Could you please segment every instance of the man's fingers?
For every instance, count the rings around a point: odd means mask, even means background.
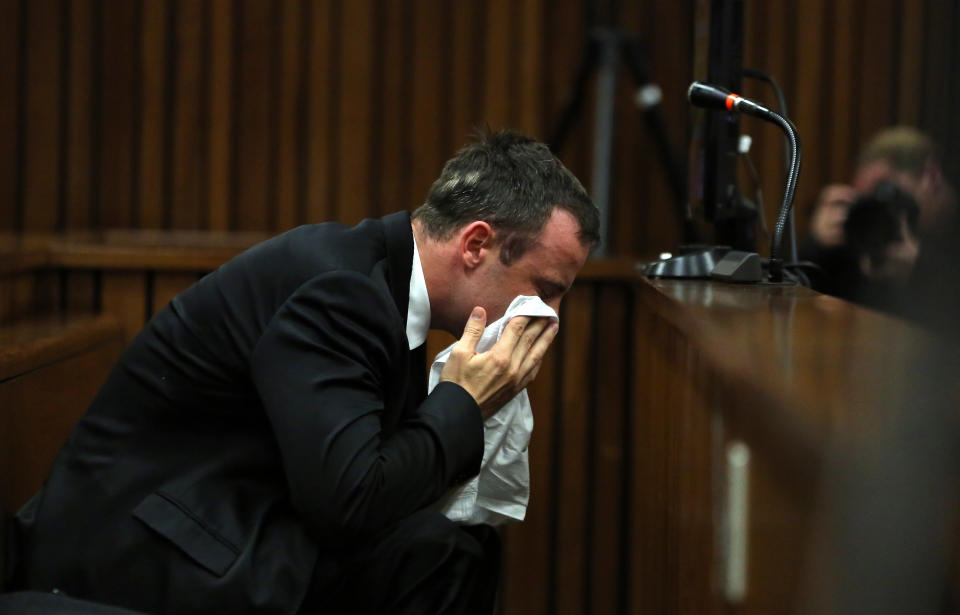
[[[533,378],[538,371],[544,356],[555,338],[559,328],[558,324],[554,322],[550,322],[536,339],[524,357],[519,370],[522,379],[524,388]]]
[[[515,348],[511,357],[511,365],[519,374],[522,367],[524,360],[542,333],[551,323],[549,319],[541,317],[537,317],[531,319],[524,330]]]
[[[532,318],[528,316],[514,316],[508,323],[504,329],[498,341],[491,350],[508,359],[512,356],[515,349]]]
[[[473,310],[465,326],[463,334],[458,343],[464,350],[472,354],[475,350],[477,344],[483,333],[486,323],[486,314],[484,308],[477,306]]]

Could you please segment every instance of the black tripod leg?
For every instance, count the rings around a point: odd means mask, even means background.
[[[590,75],[593,71],[598,60],[597,44],[591,32],[585,46],[581,61],[576,74],[571,92],[565,105],[548,141],[549,146],[554,153],[559,153],[574,123],[582,108]]]
[[[661,108],[659,102],[643,107],[645,121],[660,151],[660,159],[666,173],[671,190],[674,195],[675,214],[684,234],[684,240],[687,244],[696,240],[696,230],[691,220],[688,219],[685,202],[686,196],[686,174],[685,165],[681,163],[667,131]],[[624,61],[632,76],[638,89],[650,84],[649,73],[646,60],[646,55],[639,40],[634,37],[628,37],[623,40]]]

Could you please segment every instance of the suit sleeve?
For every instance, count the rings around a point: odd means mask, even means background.
[[[366,277],[352,272],[335,272],[316,277],[295,292],[273,318],[255,348],[251,360],[251,374],[273,428],[279,446],[294,508],[316,539],[335,544],[372,533],[437,500],[452,485],[478,473],[483,453],[483,422],[477,404],[466,391],[454,383],[441,383],[424,401],[413,418],[405,420],[386,438],[380,428],[391,361],[391,344],[397,344],[396,328],[401,326],[392,299]]]

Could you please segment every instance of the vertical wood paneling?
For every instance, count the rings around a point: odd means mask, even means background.
[[[144,272],[136,271],[109,271],[102,274],[101,291],[101,308],[104,313],[116,315],[124,329],[125,340],[129,341],[138,333],[144,324],[147,311],[147,295],[146,276]]]
[[[404,200],[405,204],[422,202],[431,183],[439,173],[442,163],[449,155],[445,146],[446,103],[449,99],[444,95],[448,82],[442,72],[444,50],[442,46],[441,31],[444,25],[442,21],[444,2],[437,0],[419,0],[413,4],[413,32],[411,66],[412,71],[409,95],[412,99],[413,116],[410,120],[411,126],[411,159],[409,193]]]
[[[371,208],[371,169],[369,165],[372,141],[371,137],[373,80],[377,75],[373,52],[373,0],[355,0],[343,4],[340,31],[347,34],[342,37],[340,61],[340,79],[337,127],[338,133],[337,139],[339,167],[336,192],[337,208],[336,218],[352,225],[366,217]]]
[[[19,83],[22,68],[21,47],[21,37],[25,35],[21,28],[20,0],[1,0],[0,5],[0,56],[5,59],[0,65],[0,137],[0,208],[0,230],[8,231],[14,229],[17,221],[18,199],[19,154],[20,132],[23,128],[20,124],[20,98],[22,93]]]
[[[855,135],[854,129],[855,109],[853,87],[857,59],[853,54],[837,45],[834,49],[829,76],[832,80],[832,90],[836,104],[837,113],[832,122],[832,142],[827,155],[831,155],[833,172],[830,177],[822,178],[822,183],[837,181],[848,181],[853,169],[852,161],[859,146],[859,137]],[[833,27],[835,32],[844,34],[843,40],[850,44],[858,18],[853,1],[835,3],[831,5]]]
[[[547,125],[547,138],[551,138],[566,104],[574,91],[574,79],[585,49],[588,27],[584,18],[583,3],[565,2],[551,7],[547,12],[545,32],[552,33],[545,44],[545,71],[547,75],[546,98],[550,101],[545,110],[545,121]],[[589,191],[590,187],[589,171],[590,167],[591,145],[589,138],[592,122],[593,81],[589,80],[583,107],[562,148],[555,153],[573,173],[579,177]]]
[[[805,128],[801,143],[806,154],[803,164],[809,176],[821,178],[827,174],[829,160],[821,153],[829,149],[824,137],[833,139],[823,131],[823,126],[831,121],[829,114],[830,107],[824,105],[819,96],[812,96],[808,93],[823,92],[827,97],[831,93],[821,85],[826,81],[823,76],[826,65],[823,57],[824,39],[832,34],[822,30],[824,23],[822,17],[828,3],[824,0],[811,0],[797,4],[796,15],[799,27],[805,35],[796,37],[795,57],[803,59],[798,62],[796,76],[796,94],[793,100],[798,100],[796,112],[803,120]],[[815,199],[821,187],[813,182],[804,181],[798,184],[795,200],[798,204],[809,202]],[[768,217],[772,228],[782,200],[782,185],[776,184],[767,188],[774,205]],[[798,228],[805,228],[806,215],[796,214]],[[784,161],[783,154],[776,156]],[[775,140],[768,145],[774,146]],[[782,144],[782,132],[779,137]]]
[[[333,66],[332,57],[334,29],[332,0],[319,0],[308,5],[309,23],[308,99],[306,121],[307,144],[306,153],[306,203],[305,210],[307,222],[319,222],[329,219],[332,211],[331,194],[332,171],[335,163],[335,153],[331,148],[331,128],[330,123],[331,101],[336,82],[331,73]]]
[[[165,219],[164,212],[168,197],[164,180],[167,157],[165,153],[167,123],[165,91],[167,71],[168,36],[167,32],[169,7],[167,0],[155,0],[144,4],[142,16],[142,37],[140,41],[140,82],[141,86],[139,116],[139,156],[137,160],[139,181],[138,212],[140,226],[144,228],[163,228]]]
[[[270,162],[270,107],[273,97],[270,90],[272,68],[270,64],[273,20],[271,15],[272,5],[258,0],[242,0],[237,6],[238,14],[235,56],[238,63],[236,70],[239,81],[233,85],[237,99],[235,130],[237,137],[232,154],[235,158],[233,181],[237,189],[232,199],[234,220],[231,226],[237,230],[255,230],[271,228],[268,189]]]
[[[514,56],[512,29],[515,24],[514,14],[518,3],[511,0],[492,0],[486,4],[486,52],[484,81],[485,85],[484,100],[485,118],[494,128],[513,127],[513,110],[515,109],[514,84],[511,78],[511,69],[520,59]]]
[[[178,229],[196,229],[201,225],[201,205],[200,180],[202,145],[200,113],[204,102],[201,96],[202,27],[203,11],[202,3],[196,0],[178,0],[175,12],[176,17],[174,38],[175,58],[172,100],[173,133],[172,137],[170,203],[170,227]]]
[[[862,58],[859,68],[859,91],[864,93],[871,92],[884,94],[878,96],[860,95],[860,129],[867,138],[879,129],[891,125],[895,120],[894,103],[897,90],[890,87],[892,80],[898,72],[899,60],[895,45],[899,40],[897,28],[900,24],[894,9],[894,3],[878,3],[870,2],[867,9],[860,13],[859,17],[863,25],[863,37],[860,42]]]
[[[898,19],[901,33],[899,51],[899,70],[895,77],[899,83],[897,94],[897,123],[918,126],[921,100],[921,83],[923,72],[915,59],[922,57],[924,3],[916,1],[905,1],[900,3]]]
[[[521,35],[515,40],[515,51],[519,72],[516,85],[519,95],[514,125],[517,129],[542,139],[546,138],[545,126],[540,112],[543,89],[542,53],[543,49],[543,22],[541,17],[544,9],[544,0],[524,0],[519,6],[517,18]]]
[[[152,303],[150,310],[152,315],[164,308],[174,297],[197,281],[197,276],[193,274],[177,273],[168,273],[158,272],[153,278]]]
[[[483,37],[485,21],[484,7],[479,3],[469,3],[452,11],[450,27],[452,44],[450,65],[451,75],[451,124],[452,138],[451,151],[457,149],[465,143],[468,135],[485,119],[480,110],[483,106],[484,94],[483,90],[485,81],[476,77],[485,71],[485,56],[483,52]],[[533,109],[536,114],[540,109]]]
[[[62,272],[65,295],[63,302],[66,311],[81,312],[92,312],[96,310],[99,304],[99,282],[96,272],[77,270]]]
[[[628,542],[631,558],[629,583],[632,589],[628,613],[660,613],[669,612],[666,607],[667,589],[662,581],[667,553],[666,526],[666,484],[667,478],[665,449],[668,445],[666,423],[668,416],[649,410],[658,407],[667,393],[666,384],[671,371],[664,355],[668,346],[662,326],[647,322],[649,306],[641,306],[632,324],[635,340],[633,349],[634,363],[637,367],[633,394],[638,411],[634,417],[631,440],[635,445],[632,474],[633,482],[629,492],[633,531]],[[662,383],[654,387],[649,383]]]
[[[620,93],[617,99],[612,183],[613,221],[612,253],[630,250],[639,243],[651,251],[673,250],[679,241],[679,227],[674,211],[676,199],[664,171],[667,153],[661,150],[645,114],[633,101],[638,84],[624,57],[620,78]],[[689,111],[685,96],[685,84],[689,83],[692,72],[692,59],[689,52],[692,47],[692,13],[687,3],[626,3],[621,12],[626,35],[640,43],[639,61],[647,64],[648,80],[662,89],[663,98],[659,109],[665,130],[672,140],[676,156],[682,156],[685,149],[685,124]],[[666,24],[687,24],[686,28],[666,27]]]
[[[514,126],[546,138],[569,92],[587,30],[581,1],[305,0],[0,0],[0,228],[55,228],[62,203],[67,228],[123,226],[279,230],[301,221],[347,220],[418,205],[443,164],[477,122]],[[507,529],[504,613],[601,612],[616,608],[613,563],[622,549],[629,549],[630,612],[699,612],[700,563],[680,556],[709,544],[708,521],[670,505],[703,496],[704,426],[689,409],[705,403],[695,392],[678,392],[670,369],[686,360],[662,349],[674,339],[666,328],[645,333],[631,352],[614,330],[623,313],[601,323],[596,342],[616,355],[629,351],[659,387],[632,391],[638,401],[681,408],[675,417],[633,417],[630,501],[633,532],[621,546],[612,533],[618,503],[616,415],[604,411],[623,404],[619,392],[600,388],[594,400],[583,395],[592,365],[581,350],[593,342],[591,289],[581,288],[571,296],[564,317],[564,352],[555,349],[550,367],[566,375],[558,389],[539,382],[533,387],[538,430],[532,446],[533,494],[527,523]],[[781,81],[806,148],[797,206],[808,207],[823,183],[849,179],[857,149],[874,130],[893,121],[917,122],[949,146],[959,127],[952,110],[957,91],[958,9],[950,0],[746,2],[745,65],[766,70]],[[676,245],[675,223],[656,145],[633,102],[631,76],[619,72],[613,254],[644,255]],[[156,310],[193,277],[155,275],[151,296],[141,274],[104,275],[64,272],[64,298],[46,282],[2,282],[2,310],[13,315],[57,300],[67,308],[86,309],[102,308],[130,314],[127,327],[135,332],[149,310]],[[652,79],[663,88],[667,126],[681,150],[688,107],[683,95],[690,76],[691,2],[621,2],[624,27],[649,43]],[[783,185],[782,137],[778,129],[745,117],[742,130],[754,137],[753,153],[762,175],[769,221],[777,210]],[[595,83],[590,80],[576,124],[559,156],[589,185]],[[703,448],[673,449],[680,433],[695,434]],[[769,87],[745,81],[745,93],[773,102]],[[581,505],[553,510],[561,499],[555,489]],[[547,479],[556,464],[564,480]],[[587,504],[588,486],[598,496]]]
[[[579,62],[587,26],[580,0],[445,3],[438,0],[366,1],[150,0],[3,0],[0,38],[6,60],[0,74],[0,228],[127,227],[282,229],[304,220],[342,219],[347,222],[418,204],[439,169],[477,122],[514,126],[544,138],[555,123]],[[946,139],[957,129],[949,111],[958,78],[952,70],[957,11],[947,0],[917,2],[845,0],[841,2],[746,2],[745,64],[769,71],[782,83],[807,148],[797,201],[802,228],[806,212],[823,183],[848,179],[856,151],[875,129],[895,121],[915,123]],[[640,112],[633,107],[631,75],[622,69],[617,103],[612,254],[643,254],[675,247],[676,222],[658,151]],[[662,87],[667,128],[681,151],[688,108],[682,94],[689,79],[691,4],[644,1],[621,6],[624,32],[648,42],[652,79]],[[775,127],[744,118],[743,129],[754,137],[753,151],[766,190],[768,219],[777,211],[783,180],[780,133]],[[591,78],[573,130],[560,155],[589,186],[595,85]],[[772,101],[768,87],[745,81],[745,93]],[[948,147],[946,168],[957,167]],[[824,95],[832,101],[830,114],[821,103]]]
[[[577,614],[585,612],[585,580],[589,566],[586,560],[588,533],[586,508],[588,504],[587,441],[588,426],[595,418],[590,413],[589,385],[590,359],[585,349],[590,348],[592,343],[591,316],[593,289],[585,285],[572,289],[565,301],[563,351],[561,359],[563,378],[559,400],[557,420],[561,422],[558,454],[555,463],[555,471],[563,478],[558,487],[564,492],[560,502],[576,503],[553,510],[557,542],[554,546],[556,573],[552,589],[553,612],[559,614]]]
[[[60,53],[62,19],[59,0],[40,0],[24,4],[26,8],[26,95],[24,99],[26,124],[22,127],[25,132],[22,209],[20,216],[24,230],[52,230],[56,227],[60,137],[60,99],[61,51]]]
[[[588,542],[591,555],[587,572],[589,587],[587,613],[618,613],[620,551],[624,548],[621,523],[623,501],[626,496],[621,490],[624,467],[623,434],[625,401],[623,387],[617,385],[625,381],[626,351],[626,294],[622,288],[605,285],[598,289],[592,311],[592,316],[596,339],[594,348],[580,350],[594,357],[593,394],[591,420],[594,432],[590,481],[591,493],[588,502],[591,524]]]
[[[554,515],[551,505],[557,495],[553,491],[552,477],[558,452],[552,449],[553,441],[551,436],[559,426],[554,411],[558,403],[555,380],[546,375],[557,373],[560,350],[555,348],[546,355],[540,374],[528,390],[535,419],[534,433],[530,445],[530,500],[525,520],[521,525],[507,526],[504,546],[502,600],[504,614],[521,613],[529,615],[547,615],[552,585],[549,578],[551,550],[551,525]],[[561,312],[561,326],[565,328],[565,313]]]
[[[102,52],[101,81],[95,85],[99,90],[100,115],[98,140],[100,145],[98,165],[100,224],[106,228],[128,228],[133,222],[132,198],[134,109],[135,49],[138,33],[135,3],[124,0],[99,0],[101,4],[100,25]]]
[[[51,304],[49,300],[45,305],[41,300],[41,292],[46,290],[46,287],[41,288],[41,284],[46,282],[45,274],[30,272],[24,272],[0,277],[0,323],[7,323],[28,317],[40,307],[45,306],[49,309]]]
[[[301,152],[300,143],[300,131],[303,75],[301,71],[303,64],[301,56],[303,27],[303,2],[299,0],[285,0],[276,7],[280,14],[280,55],[279,86],[275,127],[277,152],[275,162],[276,191],[271,197],[276,207],[276,230],[286,230],[296,225],[299,220],[300,195],[299,190],[301,186],[300,175],[302,168],[298,161]]]
[[[382,94],[377,111],[380,129],[380,145],[376,150],[377,169],[383,169],[374,182],[376,204],[383,213],[402,208],[415,209],[423,200],[428,187],[422,187],[419,195],[413,196],[410,187],[410,178],[412,165],[412,100],[408,88],[411,81],[413,38],[412,25],[413,14],[409,1],[382,0],[378,13],[382,35],[382,77],[381,81]],[[468,12],[462,9],[458,14]]]
[[[923,127],[939,137],[949,137],[952,117],[955,113],[956,100],[951,98],[952,80],[947,77],[956,73],[952,42],[960,38],[960,33],[956,30],[953,22],[957,12],[955,3],[949,0],[928,0],[926,16],[926,30],[927,34],[923,68],[925,75],[924,93],[925,107],[921,122]],[[944,146],[947,152],[951,151],[950,142],[946,141]],[[957,160],[958,156],[954,154],[952,159]]]
[[[806,126],[806,119],[797,114],[795,105],[800,95],[796,87],[788,78],[787,73],[791,58],[797,51],[788,47],[788,28],[794,4],[779,2],[765,3],[765,19],[761,26],[765,41],[764,56],[751,59],[751,63],[747,64],[750,48],[749,41],[745,41],[744,57],[746,66],[769,72],[779,82],[790,109],[790,117],[799,125]],[[777,212],[780,208],[786,175],[783,151],[783,134],[777,127],[753,118],[741,118],[741,132],[752,136],[754,140],[751,150],[751,155],[760,175],[765,201],[765,208],[768,232],[773,232]],[[776,99],[771,89],[759,82],[756,86],[761,95],[757,98],[775,104]],[[758,247],[766,252],[769,248],[769,241],[760,241]],[[753,188],[744,189],[744,194],[753,201]],[[808,131],[801,129],[801,140],[806,138]],[[804,172],[803,179],[807,180],[810,176]],[[809,41],[811,45],[817,45],[818,41]]]
[[[14,285],[14,277],[7,275],[0,278],[0,323],[5,323],[13,320],[13,299],[14,293],[13,289]]]
[[[92,95],[91,88],[93,19],[92,0],[75,0],[69,4],[70,24],[68,58],[68,92],[64,98],[67,136],[65,177],[60,180],[66,184],[64,209],[66,214],[64,224],[67,229],[88,229],[92,223],[90,198],[91,166],[91,112]]]
[[[711,392],[701,381],[696,387],[686,386],[678,377],[673,386],[681,401],[676,419],[670,461],[677,471],[670,479],[676,487],[674,506],[670,507],[674,526],[671,533],[672,549],[671,559],[676,562],[677,576],[671,594],[677,602],[679,613],[708,613],[716,611],[715,594],[711,594],[713,569],[704,565],[714,553],[713,511],[711,497],[716,493],[713,489],[711,471],[713,467],[711,431],[709,405],[704,398],[704,391]],[[676,368],[677,373],[704,374],[703,360],[692,348]]]
[[[229,227],[232,202],[230,164],[233,145],[233,78],[234,72],[232,51],[233,47],[234,27],[233,4],[225,1],[211,1],[209,5],[210,17],[209,56],[209,98],[207,110],[209,125],[208,159],[206,163],[207,175],[206,181],[207,191],[208,222],[210,230],[225,230]]]

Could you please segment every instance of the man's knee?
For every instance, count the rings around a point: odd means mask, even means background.
[[[405,551],[409,549],[412,555],[421,557],[431,554],[439,556],[473,559],[485,561],[499,556],[499,538],[495,530],[487,526],[466,527],[457,525],[438,512],[431,510],[422,510],[400,521],[391,532],[390,541],[394,542]]]

